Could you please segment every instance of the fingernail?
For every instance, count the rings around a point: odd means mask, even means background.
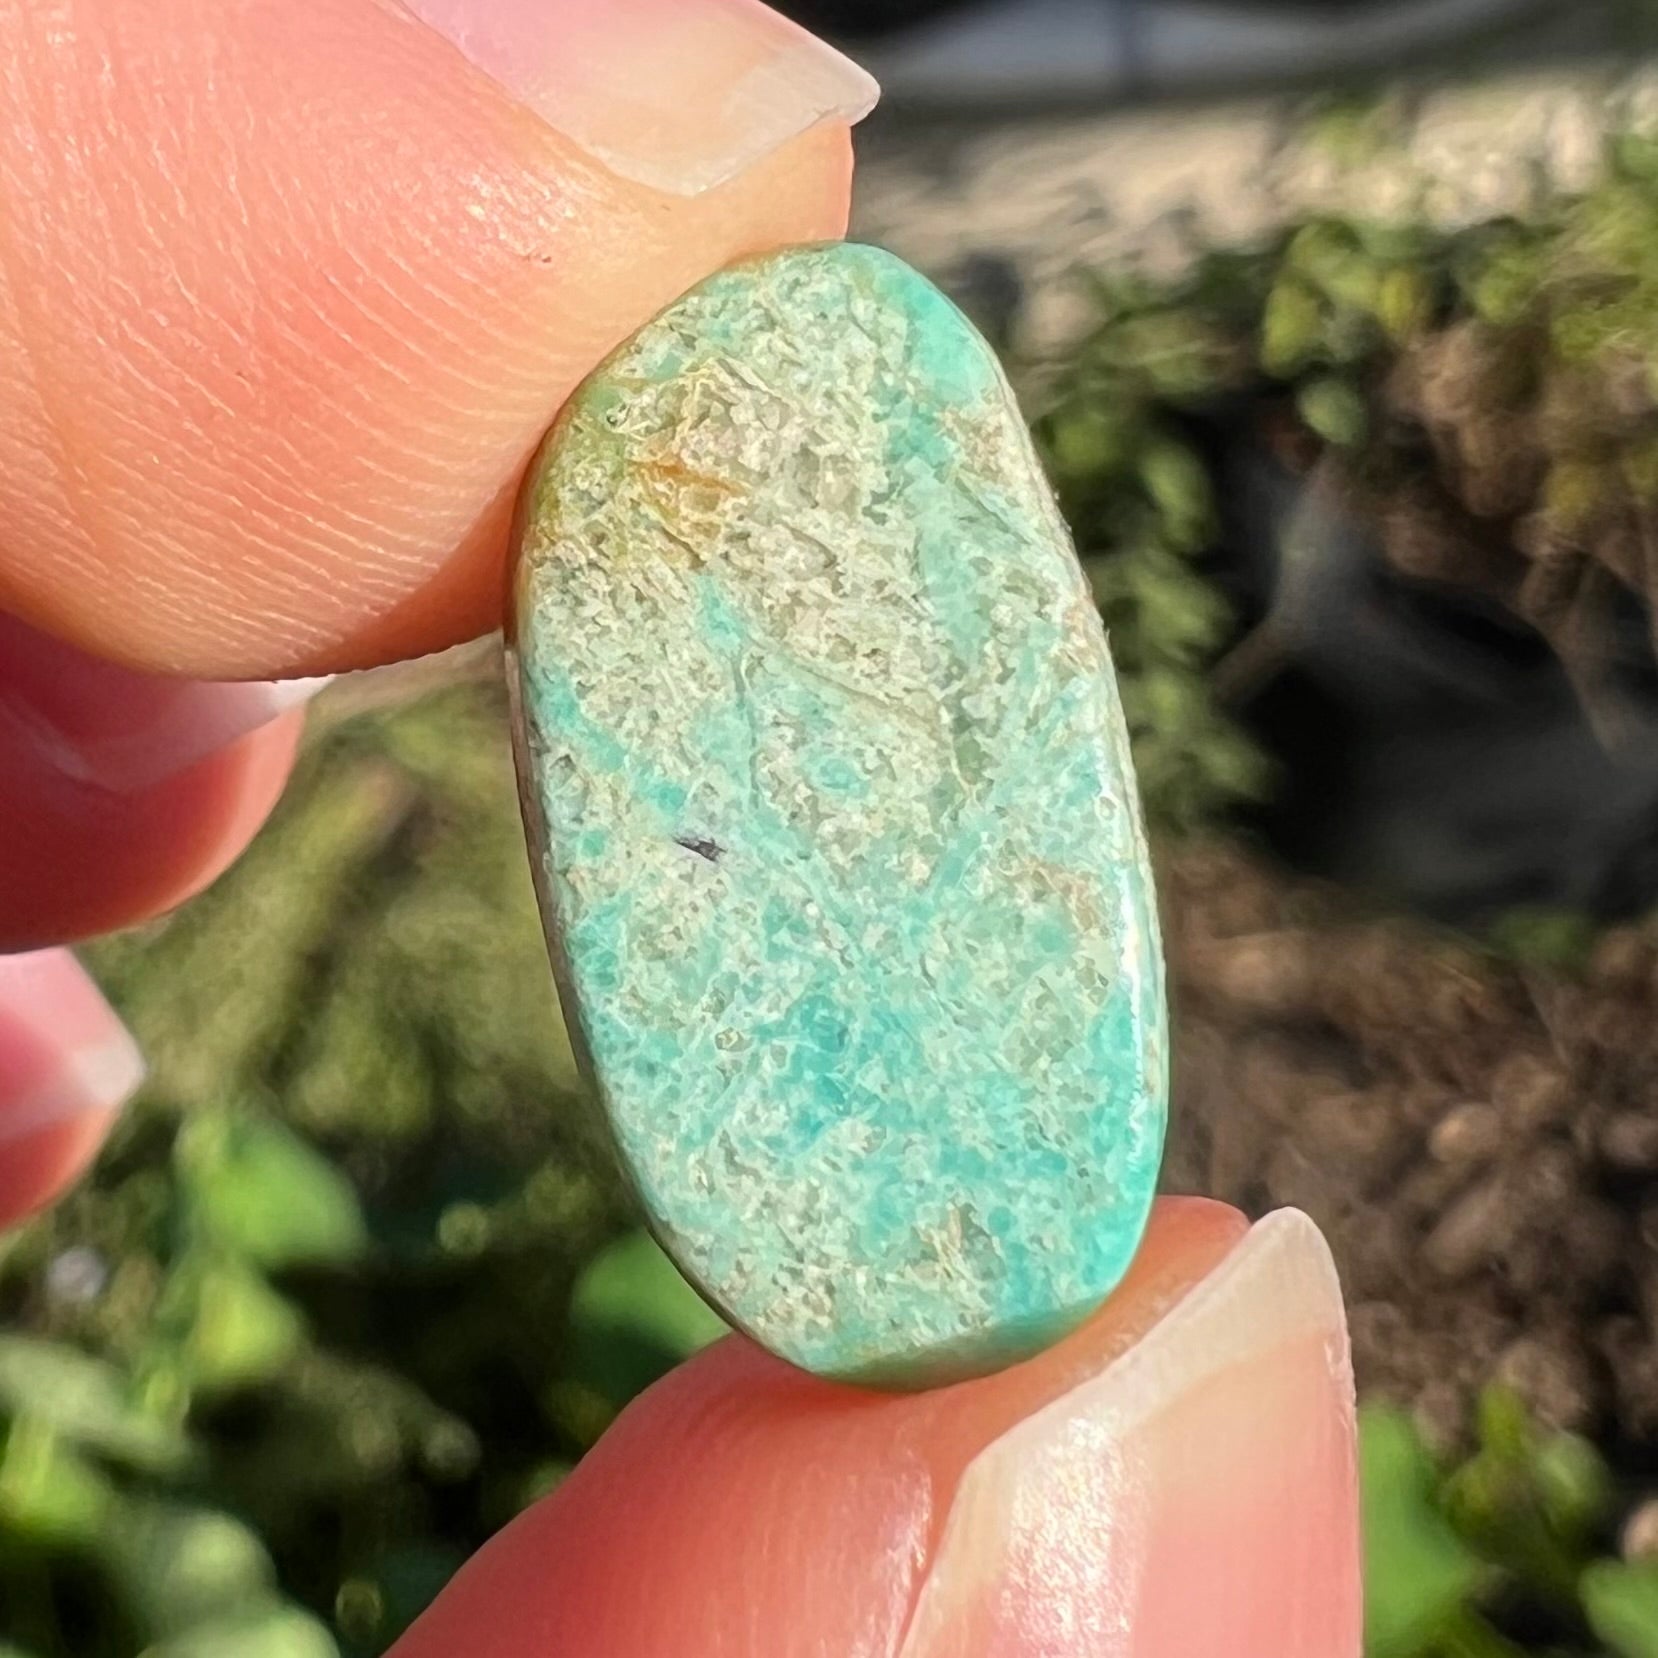
[[[46,765],[77,781],[117,792],[133,792],[187,768],[312,698],[329,680],[324,678],[244,683],[214,683],[140,674],[94,658],[9,616],[0,615],[0,726]]]
[[[874,106],[879,90],[871,76],[835,49],[756,0],[467,0],[403,0],[410,12],[450,40],[469,60],[531,110],[617,174],[657,190],[689,197],[729,180],[789,140],[826,120],[857,122]]]
[[[1353,1388],[1341,1295],[1328,1249],[1307,1217],[1284,1210],[1268,1217],[1140,1341],[1091,1379],[1029,1417],[978,1454],[959,1483],[902,1652],[904,1658],[1039,1651],[1047,1658],[1180,1658],[1223,1651],[1231,1658],[1358,1658],[1362,1617]]]
[[[7,1149],[83,1118],[108,1118],[141,1086],[146,1070],[136,1043],[84,969],[67,950],[60,948],[0,957],[0,1163],[10,1162]]]

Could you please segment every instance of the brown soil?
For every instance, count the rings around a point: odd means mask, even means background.
[[[1328,1235],[1347,1289],[1360,1391],[1409,1403],[1446,1442],[1462,1436],[1472,1395],[1492,1378],[1511,1383],[1547,1423],[1588,1430],[1645,1460],[1658,1450],[1658,928],[1606,931],[1581,977],[1520,966],[1423,924],[1362,913],[1350,896],[1286,876],[1236,847],[1205,845],[1166,856],[1161,867],[1176,1018],[1174,1111],[1165,1185],[1227,1198],[1253,1213],[1284,1204],[1305,1209]]]

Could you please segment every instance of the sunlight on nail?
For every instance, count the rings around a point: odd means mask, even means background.
[[[1268,1217],[1140,1343],[1098,1375],[1010,1431],[978,1455],[961,1482],[902,1654],[906,1658],[1178,1658],[1223,1651],[1230,1658],[1357,1658],[1361,1612],[1352,1383],[1340,1291],[1326,1244],[1305,1215],[1283,1210]]]
[[[879,92],[874,79],[844,55],[757,0],[569,0],[558,8],[556,30],[539,0],[405,0],[410,11],[450,40],[479,69],[513,93],[526,107],[619,175],[654,189],[689,197],[724,182],[824,120],[855,123],[872,109]]]

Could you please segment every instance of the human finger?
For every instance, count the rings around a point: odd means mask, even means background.
[[[0,1228],[9,1225],[46,1206],[85,1170],[125,1101],[143,1079],[143,1066],[136,1045],[88,976],[67,951],[58,949],[0,958]]]
[[[435,649],[497,625],[512,498],[519,473],[565,395],[600,357],[679,292],[737,255],[842,231],[851,171],[846,124],[869,104],[873,83],[825,45],[749,0],[27,0],[0,7],[0,609],[131,665],[224,679],[322,672]]]
[[[1305,1216],[1283,1211],[1248,1229],[1235,1211],[1197,1200],[1163,1200],[1129,1276],[1091,1323],[1044,1355],[997,1375],[920,1395],[884,1396],[810,1378],[735,1337],[696,1358],[637,1401],[561,1487],[488,1544],[395,1649],[394,1658],[535,1658],[564,1651],[613,1658],[811,1658],[848,1652],[872,1658],[1183,1658],[1222,1651],[1230,1658],[1357,1658],[1361,1612],[1352,1385],[1340,1293],[1326,1246]]]

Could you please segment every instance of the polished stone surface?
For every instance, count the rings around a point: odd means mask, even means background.
[[[1080,1320],[1121,1278],[1141,1235],[1160,1156],[1166,1097],[1165,1007],[1154,903],[1121,710],[1098,616],[994,356],[947,299],[890,254],[831,244],[778,254],[719,273],[642,330],[591,377],[564,413],[525,492],[514,624],[520,755],[538,884],[573,1034],[584,1049],[618,1149],[664,1245],[727,1318],[811,1371],[887,1385],[923,1385],[995,1368],[1045,1345]]]

